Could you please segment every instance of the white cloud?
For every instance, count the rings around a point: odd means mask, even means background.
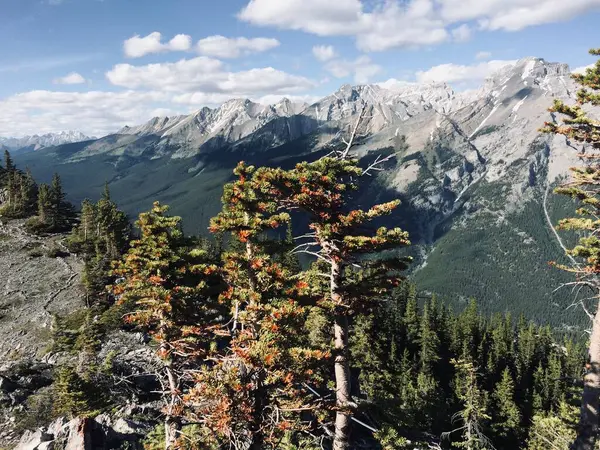
[[[585,74],[586,70],[591,68],[595,66],[595,64],[591,64],[586,66],[577,67],[571,70],[571,73],[578,74]]]
[[[230,38],[218,35],[214,35],[200,40],[197,44],[197,49],[199,53],[208,56],[223,58],[236,58],[242,55],[263,52],[274,48],[280,45],[279,40],[272,38],[248,38],[244,37]]]
[[[408,2],[401,2],[394,0],[378,3],[372,11],[366,12],[362,3],[358,0],[339,0],[334,2],[319,0],[251,0],[238,14],[239,19],[258,25],[299,30],[323,36],[352,35],[356,36],[358,47],[364,51],[381,51],[396,47],[409,47],[417,45],[437,44],[448,39],[449,35],[440,19],[436,17],[433,0],[412,0]]]
[[[505,60],[493,60],[470,65],[461,65],[449,63],[435,66],[425,71],[419,71],[415,73],[417,81],[421,83],[444,82],[452,83],[471,82],[479,82],[483,80],[494,72],[508,65],[513,65],[517,61]]]
[[[113,132],[125,124],[143,123],[149,119],[156,108],[168,106],[165,102],[169,100],[169,96],[163,93],[127,91],[123,92],[104,92],[98,91],[82,92],[58,92],[39,90],[14,95],[0,101],[0,129],[7,135],[19,136],[29,134],[53,132],[71,129],[79,130],[91,135],[101,135]]]
[[[368,51],[383,51],[391,48],[435,45],[453,38],[459,41],[469,38],[474,24],[465,22],[474,22],[480,29],[514,31],[530,26],[567,20],[600,7],[600,0],[574,0],[567,2],[560,0],[383,0],[379,1],[341,0],[333,1],[313,0],[250,0],[238,15],[240,19],[257,25],[298,30],[322,36],[355,36],[359,50]]]
[[[600,0],[574,0],[567,2],[559,0],[440,0],[441,7],[440,14],[446,21],[471,20],[478,20],[482,28],[492,30],[516,31],[531,26],[568,20],[578,15],[600,8]]]
[[[476,59],[479,60],[487,60],[492,57],[492,53],[487,51],[479,51],[475,56]]]
[[[454,41],[459,42],[464,42],[468,41],[471,37],[472,33],[471,29],[467,24],[463,24],[458,27],[452,30],[451,31],[452,37]]]
[[[190,36],[182,34],[179,34],[174,37],[167,43],[162,43],[162,36],[160,32],[154,32],[144,37],[136,35],[124,41],[123,48],[126,56],[132,58],[138,58],[150,54],[172,51],[188,51],[191,47],[192,41]]]
[[[363,55],[352,61],[339,59],[328,62],[324,67],[330,74],[337,78],[345,78],[351,75],[353,75],[355,82],[361,84],[368,83],[371,78],[382,71],[382,67],[372,62],[369,56]]]
[[[200,91],[206,93],[238,93],[242,92],[251,93],[263,92],[276,93],[284,91],[294,91],[313,87],[315,83],[303,77],[294,75],[269,67],[237,72],[229,72],[225,70],[222,61],[202,56],[190,59],[185,59],[172,63],[151,64],[142,66],[135,66],[128,64],[119,64],[106,74],[107,78],[112,84],[133,89],[144,88],[163,91],[187,93]]]
[[[349,35],[353,34],[352,26],[356,25],[358,16],[362,10],[362,6],[358,0],[338,0],[334,1],[312,0],[252,0],[239,12],[238,17],[242,20],[263,26],[267,25],[289,29],[301,30],[324,36],[337,35]]]
[[[62,84],[69,85],[82,84],[86,82],[86,80],[83,76],[76,72],[72,72],[65,76],[54,79],[53,82],[55,84]]]
[[[391,91],[404,91],[408,88],[415,85],[415,83],[410,81],[391,78],[383,82],[378,83],[376,84],[380,86]]]
[[[322,62],[329,61],[337,56],[336,52],[333,46],[329,45],[329,46],[320,45],[318,46],[313,46],[312,51],[315,58]]]
[[[309,105],[314,103],[320,99],[320,96],[310,95],[303,95],[285,94],[273,95],[269,94],[264,96],[253,98],[252,99],[258,103],[265,105],[271,105],[280,102],[283,98],[287,98],[293,103],[305,103]]]

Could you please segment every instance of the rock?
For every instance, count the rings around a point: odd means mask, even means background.
[[[146,424],[139,423],[132,420],[123,418],[119,418],[115,423],[113,427],[114,431],[121,434],[128,435],[135,435],[133,434],[141,435],[145,435],[149,431],[150,427]]]
[[[15,390],[19,388],[19,384],[18,384],[4,376],[0,375],[0,392],[7,393],[11,393],[15,391]]]
[[[54,440],[54,436],[48,433],[43,429],[39,429],[36,431],[26,431],[19,442],[18,446],[13,450],[39,450],[42,448],[49,448],[47,447],[39,447],[43,444]]]

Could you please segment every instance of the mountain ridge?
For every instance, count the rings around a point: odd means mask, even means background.
[[[539,128],[554,117],[547,111],[554,99],[573,100],[575,88],[567,65],[547,62],[540,58],[526,58],[496,72],[476,91],[456,92],[445,84],[413,86],[394,91],[380,86],[345,86],[311,105],[299,106],[283,101],[280,108],[261,105],[246,99],[235,99],[215,109],[203,108],[190,115],[154,119],[137,127],[129,127],[94,141],[52,147],[15,158],[20,166],[29,166],[38,180],[49,180],[53,171],[61,173],[65,187],[74,202],[96,197],[105,181],[109,182],[115,199],[132,217],[148,208],[154,199],[171,205],[173,214],[183,215],[186,231],[205,233],[209,219],[219,211],[222,186],[231,179],[231,170],[240,159],[252,164],[290,167],[300,160],[311,160],[343,144],[343,138],[355,124],[360,110],[366,107],[365,119],[359,128],[355,156],[367,162],[377,154],[395,154],[387,166],[357,198],[358,206],[400,197],[404,205],[387,219],[386,225],[402,226],[410,233],[416,260],[413,271],[419,285],[431,292],[453,293],[457,301],[471,296],[479,299],[485,311],[508,309],[533,315],[555,315],[558,324],[574,323],[577,314],[566,314],[554,284],[568,277],[547,266],[548,261],[559,260],[563,254],[543,213],[546,209],[554,223],[566,213],[567,207],[546,192],[564,176],[577,156],[565,138],[540,134]],[[533,304],[520,302],[519,295],[540,300]],[[523,264],[530,265],[526,273],[521,270]],[[455,258],[464,259],[462,266],[456,263]]]
[[[27,148],[33,150],[37,150],[48,147],[77,142],[93,140],[98,139],[93,136],[88,136],[78,131],[69,130],[56,133],[48,133],[41,135],[34,134],[18,138],[14,137],[0,137],[0,147],[3,147],[8,150],[17,151]]]

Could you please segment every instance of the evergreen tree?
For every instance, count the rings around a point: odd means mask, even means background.
[[[42,184],[39,186],[38,203],[38,219],[41,224],[46,224],[49,220],[52,213],[52,205],[50,197],[50,187],[46,184]]]
[[[410,245],[407,233],[398,228],[390,229],[381,226],[371,234],[364,233],[365,227],[379,217],[389,214],[399,205],[399,200],[377,205],[366,211],[354,210],[350,207],[352,192],[358,189],[359,181],[365,172],[354,159],[348,159],[348,152],[344,151],[333,157],[325,157],[311,163],[299,163],[293,170],[269,169],[260,174],[270,185],[269,190],[277,196],[280,207],[300,210],[308,214],[310,232],[306,236],[310,241],[299,247],[302,252],[315,256],[327,265],[327,289],[318,293],[322,299],[321,306],[327,309],[334,325],[334,363],[336,402],[335,436],[333,446],[334,450],[344,450],[349,447],[350,421],[355,404],[352,400],[349,352],[350,318],[371,308],[383,297],[399,284],[399,271],[405,269],[407,260],[399,258],[382,258],[382,251]],[[359,273],[353,273],[352,267],[360,267]],[[369,259],[364,255],[377,256]]]
[[[15,170],[15,166],[9,151],[5,149],[4,154],[4,169],[9,173],[13,172]]]
[[[128,321],[149,330],[158,346],[157,351],[164,367],[165,431],[165,442],[168,449],[176,449],[183,411],[181,398],[183,387],[182,374],[185,367],[205,354],[208,344],[208,328],[217,312],[207,300],[213,288],[213,280],[216,267],[207,261],[207,252],[195,247],[194,243],[183,236],[179,226],[180,218],[166,215],[168,208],[156,202],[151,211],[141,214],[136,224],[141,232],[140,238],[131,242],[131,247],[122,260],[116,263],[113,273],[123,281],[113,286],[113,291],[121,304],[137,305],[137,309],[127,317]]]
[[[197,416],[225,442],[247,442],[248,448],[259,450],[268,445],[275,447],[287,433],[296,434],[304,428],[300,412],[310,410],[308,398],[312,393],[298,387],[305,383],[319,380],[314,366],[328,355],[321,350],[308,347],[302,331],[309,310],[300,303],[308,284],[298,280],[294,273],[274,256],[282,245],[281,241],[269,238],[268,233],[289,224],[289,214],[277,212],[277,208],[254,167],[239,163],[234,172],[238,179],[224,187],[222,212],[211,221],[211,233],[230,233],[234,244],[223,255],[223,274],[227,288],[221,296],[221,302],[230,308],[229,329],[216,331],[229,336],[226,351],[217,348],[210,358],[218,363],[196,375],[196,386],[188,398],[190,402],[207,406],[196,411]]]
[[[457,448],[463,448],[469,450],[488,450],[491,448],[489,440],[484,434],[482,430],[483,424],[490,419],[486,412],[486,401],[485,394],[482,393],[478,385],[477,374],[477,370],[472,363],[464,360],[453,360],[456,369],[455,386],[457,397],[463,405],[463,409],[454,416],[461,425],[451,433],[460,431],[462,440],[453,442],[453,446]]]
[[[89,394],[90,389],[83,380],[71,366],[63,366],[58,371],[58,375],[53,387],[53,413],[54,417],[66,416],[72,418],[83,416],[88,416],[94,413],[90,405]]]
[[[589,287],[592,291],[592,297],[599,298],[600,286],[598,279],[600,272],[600,239],[598,235],[600,223],[597,219],[600,209],[600,195],[597,186],[600,175],[600,153],[600,121],[589,116],[583,105],[600,106],[600,60],[582,74],[573,74],[572,78],[582,87],[577,93],[577,104],[572,106],[556,99],[549,111],[562,115],[562,123],[546,122],[542,131],[555,134],[560,134],[577,143],[585,146],[580,155],[584,160],[583,166],[571,168],[571,180],[566,184],[556,189],[557,193],[569,196],[580,203],[580,207],[575,211],[578,216],[560,220],[559,229],[579,231],[583,234],[576,246],[568,252],[573,262],[571,267],[560,266],[576,274],[581,285]],[[584,379],[580,423],[576,440],[572,448],[576,450],[592,450],[596,445],[600,419],[600,307],[596,301],[594,316],[590,315],[592,322],[592,329],[589,348],[589,361]],[[600,55],[600,49],[589,50],[592,55]]]
[[[519,434],[521,417],[520,412],[514,400],[515,393],[513,379],[508,368],[504,368],[500,382],[496,386],[492,395],[492,415],[493,423],[492,427],[498,437],[505,441],[507,445],[512,445],[516,447],[517,444],[516,439]]]
[[[51,205],[50,214],[48,218],[48,231],[64,231],[70,228],[70,222],[74,214],[73,207],[70,203],[65,200],[66,196],[63,190],[61,180],[59,175],[56,172],[53,176],[49,189],[49,201]]]

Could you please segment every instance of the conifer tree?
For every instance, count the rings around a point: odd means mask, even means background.
[[[493,423],[492,427],[498,436],[505,441],[515,442],[515,437],[519,434],[519,430],[521,418],[520,412],[514,400],[515,393],[513,380],[508,368],[504,368],[500,382],[496,386],[492,395],[492,413]]]
[[[35,214],[37,203],[38,187],[29,168],[27,168],[25,174],[21,176],[20,193],[22,215],[29,216]]]
[[[113,274],[123,280],[112,287],[121,304],[137,305],[137,309],[128,316],[127,321],[149,330],[158,347],[157,353],[164,365],[164,388],[165,440],[167,449],[176,449],[183,412],[181,399],[183,386],[182,374],[185,367],[205,355],[208,331],[215,314],[214,308],[207,300],[214,284],[213,280],[216,267],[206,261],[208,252],[196,248],[191,241],[184,236],[179,227],[180,218],[167,216],[168,208],[156,202],[150,211],[141,214],[136,224],[140,230],[140,238],[131,242],[131,247],[122,260],[116,263]]]
[[[38,209],[37,213],[39,222],[43,224],[47,223],[52,212],[51,213],[52,204],[50,198],[50,190],[48,184],[42,184],[39,186],[38,203]]]
[[[302,386],[303,381],[319,380],[313,366],[327,356],[322,350],[307,347],[302,328],[309,310],[300,303],[307,285],[297,279],[285,262],[279,262],[274,256],[282,242],[269,237],[269,232],[274,232],[289,224],[289,214],[280,212],[254,167],[241,163],[233,170],[238,179],[224,187],[222,212],[211,221],[210,231],[217,234],[229,233],[234,243],[223,256],[223,275],[228,288],[221,296],[221,302],[230,308],[230,318],[228,330],[215,330],[229,337],[226,351],[216,349],[211,359],[217,361],[215,365],[202,371],[196,378],[196,386],[188,397],[188,401],[207,405],[197,410],[197,416],[226,442],[245,442],[251,450],[259,450],[269,446],[275,447],[287,433],[298,433],[303,427],[299,412],[311,410],[307,394]]]
[[[463,405],[463,409],[455,414],[455,418],[461,425],[450,433],[460,432],[462,440],[453,442],[453,446],[457,448],[463,448],[469,450],[490,450],[489,440],[484,434],[482,430],[483,423],[490,419],[486,412],[486,398],[484,393],[482,393],[478,384],[477,374],[477,370],[471,362],[464,360],[453,360],[456,370],[455,384],[456,394],[458,398]]]
[[[84,381],[71,366],[63,366],[58,371],[58,375],[53,387],[53,413],[55,417],[66,415],[70,418],[92,414],[88,393],[89,389],[86,386]]]
[[[4,169],[9,173],[14,171],[15,170],[15,166],[9,151],[5,149],[4,154]]]
[[[560,194],[566,195],[578,201],[581,206],[575,211],[578,216],[560,220],[559,229],[577,231],[583,234],[576,246],[568,252],[574,263],[571,267],[560,266],[564,269],[575,273],[580,284],[591,288],[593,298],[600,299],[600,283],[597,278],[600,273],[600,239],[598,235],[600,223],[597,219],[600,209],[600,194],[597,187],[600,176],[600,120],[589,116],[585,106],[600,106],[600,61],[582,74],[573,74],[572,78],[582,87],[577,93],[577,105],[568,105],[557,99],[549,111],[562,117],[562,123],[546,122],[542,131],[562,135],[584,147],[580,155],[584,161],[582,166],[571,168],[571,180],[554,191]],[[581,418],[576,440],[572,447],[573,450],[592,450],[596,445],[600,419],[600,308],[597,301],[593,307],[595,311],[589,314],[592,324],[589,349],[589,360],[584,378],[584,386],[581,409]],[[599,57],[600,49],[592,49],[590,53]]]
[[[349,152],[353,141],[352,137],[345,150],[310,163],[306,162],[300,163],[292,170],[271,169],[265,171],[265,180],[272,184],[271,192],[277,196],[281,207],[303,211],[308,215],[310,232],[305,236],[310,240],[299,247],[299,251],[315,256],[327,266],[327,291],[318,293],[322,297],[321,306],[327,310],[334,323],[334,363],[336,402],[336,415],[333,449],[338,450],[349,449],[350,419],[355,408],[351,393],[350,358],[349,348],[350,318],[371,308],[393,288],[399,284],[399,272],[406,268],[407,260],[400,258],[381,258],[383,251],[409,245],[408,234],[398,228],[388,229],[382,226],[372,233],[364,232],[365,226],[382,216],[389,215],[399,204],[398,200],[374,206],[367,210],[353,210],[351,206],[352,193],[358,189],[361,178],[370,169],[362,169],[356,159],[349,158]],[[360,267],[360,273],[353,274],[353,267]],[[378,254],[381,259],[364,257]],[[360,121],[360,116],[353,133],[353,138]]]
[[[66,195],[63,190],[60,176],[56,172],[53,176],[49,189],[49,199],[51,206],[51,213],[48,222],[49,231],[64,231],[70,228],[70,221],[74,215],[73,207],[70,203],[66,201]]]

